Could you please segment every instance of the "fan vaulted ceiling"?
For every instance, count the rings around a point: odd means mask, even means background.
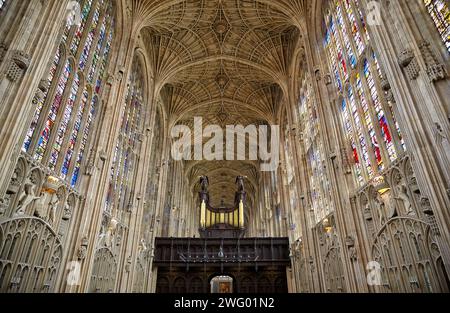
[[[192,125],[194,116],[202,116],[205,124],[232,125],[241,124],[245,126],[250,124],[275,123],[280,110],[284,103],[287,79],[295,53],[300,46],[301,36],[298,26],[305,7],[305,0],[260,0],[256,1],[244,0],[132,0],[132,11],[147,51],[158,91],[169,121],[171,125],[179,124]],[[210,179],[210,190],[213,204],[217,206],[223,201],[228,206],[233,204],[235,187],[234,178],[238,175],[248,176],[248,181],[250,201],[254,203],[255,193],[258,189],[258,164],[254,162],[224,161],[213,162],[199,161],[186,162],[186,174],[191,181],[192,188],[196,186],[199,175],[208,175]]]

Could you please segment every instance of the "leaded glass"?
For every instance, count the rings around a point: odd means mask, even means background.
[[[370,46],[370,39],[360,0],[336,0],[330,2],[330,6],[325,18],[326,29],[325,38],[325,44],[330,68],[334,74],[335,82],[342,100],[340,107],[344,132],[353,155],[355,179],[361,186],[386,168],[386,163],[395,161],[400,153],[404,150],[404,143],[401,135],[401,131],[394,113],[393,106],[385,96],[385,92],[381,89],[382,71],[375,54],[372,50],[367,51]]]
[[[55,175],[67,180],[74,188],[77,184],[92,129],[93,120],[97,112],[105,74],[109,65],[110,53],[114,35],[113,1],[101,0],[86,0],[81,2],[81,22],[79,26],[73,24],[75,15],[68,16],[61,37],[60,47],[54,57],[47,79],[49,88],[41,91],[32,103],[36,108],[31,125],[27,133],[22,149],[40,162],[44,163]]]
[[[450,52],[450,12],[448,2],[444,0],[423,0],[428,12],[430,15],[448,51]]]

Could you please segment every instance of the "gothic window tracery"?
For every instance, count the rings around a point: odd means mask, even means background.
[[[376,56],[371,47],[371,40],[366,28],[365,19],[358,1],[352,0],[340,0],[331,2],[325,18],[325,46],[330,67],[333,73],[336,88],[340,96],[340,112],[344,131],[353,159],[353,172],[357,183],[361,186],[374,178],[401,155],[405,150],[403,138],[395,116],[392,103],[386,99],[382,86],[383,75]]]
[[[143,86],[144,78],[140,61],[136,59],[133,65],[129,80],[128,88],[125,100],[124,111],[120,125],[120,132],[113,159],[113,165],[110,172],[110,182],[105,211],[119,218],[121,214],[131,208],[132,204],[132,198],[134,194],[134,179],[138,164],[138,157],[141,145],[144,125],[143,124],[145,111],[144,106],[144,94]]]
[[[2,210],[0,214],[0,292],[53,292],[55,287],[57,275],[61,269],[63,249],[69,234],[73,215],[77,204],[77,197],[65,187],[52,180],[29,160],[20,157],[12,179],[2,203]]]
[[[314,213],[314,217],[313,226],[321,221],[329,215],[333,210],[332,202],[330,198],[331,188],[324,163],[325,159],[322,140],[319,131],[318,113],[315,99],[309,77],[306,77],[303,82],[300,94],[299,105],[299,118],[302,129],[305,150],[308,166],[308,170],[309,182],[311,190],[311,199],[312,209]]]
[[[114,35],[114,11],[113,2],[108,0],[86,0],[80,1],[81,9],[81,22],[79,26],[73,25],[75,21],[74,15],[69,16],[63,31],[60,44],[51,63],[48,76],[42,81],[32,103],[36,109],[29,129],[25,138],[22,150],[53,172],[55,176],[65,180],[74,188],[77,184],[82,164],[85,156],[85,152],[92,130],[92,125],[99,107],[106,70],[109,63],[111,47]]]
[[[436,27],[447,50],[450,52],[450,10],[448,4],[445,0],[423,0],[427,10],[431,17]]]

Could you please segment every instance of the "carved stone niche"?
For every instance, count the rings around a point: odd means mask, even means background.
[[[89,241],[87,237],[83,237],[81,241],[81,242],[80,246],[77,252],[77,256],[79,261],[83,261],[86,258],[88,249]]]
[[[419,48],[422,54],[423,59],[427,67],[427,74],[431,82],[434,82],[446,78],[447,74],[444,64],[437,62],[437,58],[434,52],[431,47],[430,42],[424,41],[419,44]]]
[[[431,204],[429,199],[425,197],[423,197],[420,201],[420,202],[422,209],[423,213],[428,216],[433,216],[434,214],[432,209]]]
[[[384,76],[381,80],[381,86],[383,91],[389,91],[391,88],[390,84],[387,78],[385,77]]]
[[[15,50],[12,54],[11,61],[8,69],[6,75],[11,82],[15,82],[21,78],[22,78],[28,68],[30,64],[30,56],[26,53],[22,51]]]

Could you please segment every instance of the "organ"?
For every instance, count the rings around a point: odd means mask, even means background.
[[[245,232],[245,208],[246,194],[244,186],[244,177],[240,176],[236,177],[236,183],[237,189],[235,196],[234,206],[231,208],[219,207],[221,208],[215,208],[210,205],[210,199],[208,189],[209,182],[208,177],[202,176],[200,179],[201,191],[199,192],[200,208],[200,233],[203,238],[238,238],[243,236]]]

